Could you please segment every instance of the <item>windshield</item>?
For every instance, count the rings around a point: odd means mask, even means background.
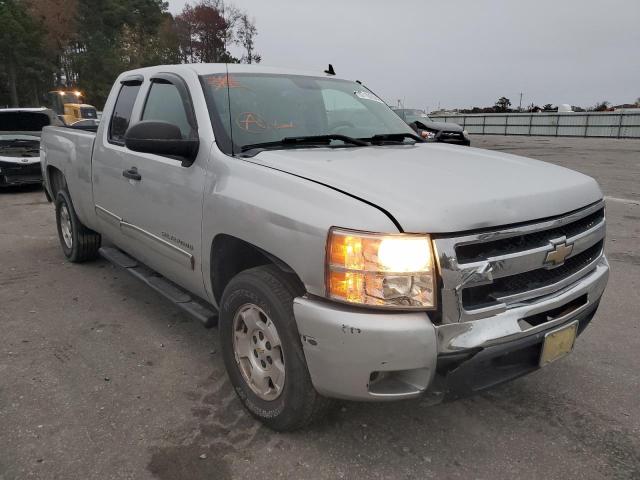
[[[243,147],[272,142],[279,142],[286,138],[326,135],[356,138],[369,138],[376,135],[414,133],[411,129],[380,99],[365,87],[355,82],[329,78],[291,75],[234,73],[203,76],[202,81],[216,135],[216,140],[221,149],[227,153],[239,153]],[[356,144],[337,140],[331,140],[331,145],[350,146]]]

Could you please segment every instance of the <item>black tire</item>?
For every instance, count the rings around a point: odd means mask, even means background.
[[[98,250],[101,244],[101,235],[84,226],[78,218],[74,209],[68,192],[63,189],[58,192],[55,201],[57,230],[61,246],[64,254],[71,262],[78,263],[95,259],[98,255]],[[70,245],[68,245],[63,233],[64,228],[62,224],[66,222],[60,218],[65,216],[65,211],[69,218],[70,230]]]
[[[296,279],[271,264],[246,270],[234,277],[225,289],[222,298],[219,319],[219,329],[221,349],[227,372],[237,394],[247,410],[255,417],[272,429],[278,431],[292,431],[303,427],[321,418],[331,404],[330,400],[318,394],[312,384],[305,359],[293,311],[293,299],[303,293]],[[276,328],[280,339],[284,362],[285,380],[280,395],[273,400],[266,400],[257,396],[244,379],[234,353],[234,329],[233,324],[236,313],[247,304],[257,305],[269,317]]]

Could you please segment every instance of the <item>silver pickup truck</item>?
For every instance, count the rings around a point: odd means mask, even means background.
[[[97,132],[46,126],[42,139],[42,166],[47,195],[55,202],[57,226],[63,252],[74,263],[102,255],[210,326],[218,322],[220,346],[230,380],[246,409],[273,429],[291,431],[321,416],[333,398],[362,401],[398,400],[419,397],[433,403],[469,395],[538,369],[570,352],[576,339],[593,317],[607,283],[609,267],[603,252],[605,221],[603,195],[594,179],[554,165],[502,153],[423,141],[364,84],[322,75],[242,65],[204,64],[152,67],[123,73],[114,84]]]

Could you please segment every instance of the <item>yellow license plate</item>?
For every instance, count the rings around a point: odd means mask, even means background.
[[[574,346],[577,333],[578,323],[577,321],[569,325],[565,326],[560,329],[547,333],[545,337],[539,364],[542,367],[566,355],[572,351]]]

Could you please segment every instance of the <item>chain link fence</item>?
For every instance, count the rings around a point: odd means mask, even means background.
[[[470,114],[430,115],[431,120],[456,123],[462,126],[471,134],[478,134],[540,136],[597,137],[626,138],[640,138],[640,108],[637,112],[630,111],[613,112],[543,113]]]

